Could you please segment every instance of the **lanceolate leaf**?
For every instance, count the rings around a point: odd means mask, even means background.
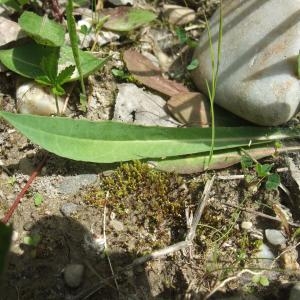
[[[76,120],[58,117],[47,117],[28,115],[21,115],[4,112],[0,112],[0,115],[14,126],[27,137],[47,150],[61,156],[76,160],[107,163],[119,161],[124,161],[147,158],[159,158],[204,152],[209,152],[211,143],[211,128],[172,128],[139,126],[109,121],[102,121],[94,122],[86,120]],[[248,127],[250,128],[216,128],[215,150],[219,150],[238,147],[248,145],[251,140],[252,144],[265,142],[299,135],[299,131],[295,130],[285,130]]]
[[[21,27],[28,35],[34,39],[37,43],[49,46],[59,47],[63,45],[64,41],[65,33],[64,27],[54,21],[48,19],[46,15],[42,17],[32,12],[26,11],[20,17],[18,22]]]
[[[41,64],[43,57],[47,57],[53,51],[52,47],[43,46],[33,42],[13,49],[4,50],[0,50],[0,61],[9,69],[25,77],[34,78],[45,75],[42,69]],[[107,59],[100,59],[96,58],[89,53],[85,52],[79,50],[79,53],[83,75],[84,77],[87,76],[103,66]],[[75,65],[74,61],[71,47],[65,46],[60,47],[60,55],[58,69],[60,71],[71,65]],[[71,81],[78,80],[79,76],[77,70],[74,71],[72,75],[67,81]]]

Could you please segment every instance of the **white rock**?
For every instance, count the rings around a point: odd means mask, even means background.
[[[241,224],[241,228],[245,230],[249,230],[253,227],[253,223],[249,221],[243,221]]]
[[[25,33],[21,31],[21,28],[18,23],[17,23],[6,18],[2,16],[0,16],[0,46],[4,45],[8,43],[19,39],[25,36],[24,34]]]
[[[19,233],[17,231],[13,230],[11,239],[14,243],[15,242],[19,239]]]
[[[18,86],[16,92],[17,106],[19,112],[24,114],[47,115],[56,114],[57,112],[55,98],[53,94],[49,90],[47,87],[43,87],[34,82],[27,82]],[[59,111],[62,112],[64,105],[64,101],[62,97],[58,97],[58,101]],[[69,110],[66,110],[65,113],[69,113]]]
[[[270,229],[266,229],[265,231],[265,235],[269,243],[276,246],[277,245],[282,245],[286,243],[286,239],[282,232],[280,230]]]
[[[134,0],[133,2],[133,0],[108,0],[109,2],[117,6],[126,5],[133,5]]]
[[[115,120],[142,125],[153,125],[169,127],[175,127],[181,124],[169,116],[164,109],[166,103],[164,99],[156,95],[149,93],[145,92],[142,88],[138,88],[137,85],[124,83],[118,85],[119,92],[117,96],[116,101],[114,115],[113,119]]]
[[[256,0],[232,0],[223,2],[223,38],[217,90],[215,102],[225,108],[243,118],[261,125],[278,125],[286,122],[297,112],[300,100],[300,85],[296,73],[300,39],[300,17],[299,12],[300,0],[288,1],[270,0],[266,1]],[[210,49],[206,31],[204,32],[194,55],[199,61],[199,66],[192,74],[193,80],[201,91],[207,93],[205,79],[211,80],[211,68]],[[214,51],[217,56],[219,11],[217,11],[210,21]]]
[[[64,270],[64,279],[67,285],[72,288],[77,288],[81,284],[83,277],[84,270],[84,266],[80,264],[70,264],[66,266]]]

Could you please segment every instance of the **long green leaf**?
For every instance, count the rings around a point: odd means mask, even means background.
[[[34,78],[45,75],[41,67],[41,64],[43,57],[48,57],[51,52],[54,51],[52,47],[43,46],[33,42],[22,46],[6,50],[0,50],[0,61],[9,69],[25,77],[30,78]],[[85,52],[79,50],[79,53],[83,75],[85,77],[94,72],[103,66],[108,59],[98,59],[89,53]],[[71,47],[65,46],[60,47],[60,56],[58,65],[59,71],[60,71],[71,65],[75,65],[74,61]],[[72,76],[68,81],[78,80],[79,76],[78,72],[76,69]]]
[[[28,115],[14,114],[1,111],[0,115],[27,137],[37,144],[49,151],[61,156],[81,161],[100,162],[108,163],[113,162],[147,158],[159,158],[205,152],[209,152],[211,140],[211,128],[172,128],[139,126],[116,122],[108,121],[101,121],[75,120],[67,118],[55,117],[47,117]],[[270,129],[257,127],[248,127],[224,128],[220,127],[215,129],[218,134],[215,143],[215,150],[234,148],[244,146],[250,143],[257,144],[290,137],[294,137],[299,135],[299,130]]]

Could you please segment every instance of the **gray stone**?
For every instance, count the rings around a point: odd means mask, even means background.
[[[76,193],[83,187],[94,183],[97,179],[97,175],[95,174],[79,174],[79,175],[64,177],[63,181],[60,184],[57,188],[58,192],[62,194],[64,194],[71,195]]]
[[[256,0],[233,0],[223,2],[223,37],[219,72],[215,102],[230,111],[243,118],[260,125],[278,125],[286,122],[297,112],[300,99],[300,85],[296,73],[300,39],[300,0],[289,1],[287,6],[287,1],[271,0],[266,1]],[[210,81],[212,74],[209,41],[205,31],[193,56],[199,60],[199,66],[192,74],[194,82],[202,92],[207,93],[205,79]],[[212,41],[216,56],[217,55],[219,12],[218,10],[210,20]]]
[[[259,264],[261,268],[269,268],[273,263],[275,257],[271,250],[266,244],[262,244],[259,248],[259,252],[257,253],[256,253],[255,257],[259,260]]]
[[[83,278],[84,266],[80,264],[70,264],[66,266],[64,270],[64,279],[67,285],[72,288],[78,288],[81,283]]]
[[[300,298],[300,282],[299,282],[295,284],[294,285],[291,290],[290,293],[289,300],[299,300]]]
[[[77,212],[79,207],[77,204],[71,203],[65,203],[61,206],[60,210],[63,215],[67,217],[68,217]]]
[[[114,115],[113,119],[119,121],[128,123],[132,123],[142,125],[152,125],[170,127],[176,127],[180,124],[171,117],[169,115],[164,109],[166,103],[164,99],[158,96],[145,91],[141,88],[138,88],[136,85],[129,83],[118,84],[118,89],[119,91],[116,100]]]
[[[265,235],[269,243],[276,246],[277,245],[282,245],[286,243],[286,239],[282,232],[280,230],[270,229],[266,229],[265,231]]]

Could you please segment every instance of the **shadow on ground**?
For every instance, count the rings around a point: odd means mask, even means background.
[[[91,236],[91,232],[73,219],[56,216],[45,217],[34,224],[28,232],[28,236],[33,237],[39,236],[40,240],[37,246],[29,246],[25,244],[20,244],[24,254],[18,255],[10,252],[8,268],[4,278],[0,295],[0,300],[12,300],[16,299],[29,300],[56,299],[54,300],[67,299],[71,300],[80,299],[120,299],[124,298],[141,299],[147,299],[151,298],[148,282],[144,270],[143,266],[139,266],[134,269],[128,269],[124,273],[124,268],[130,264],[134,259],[135,255],[131,253],[124,253],[111,251],[109,255],[116,277],[118,285],[117,289],[106,257],[101,253],[97,253],[97,247],[92,247],[87,241]],[[72,288],[68,287],[64,280],[63,271],[66,266],[71,263],[84,265],[84,273],[82,282],[78,288]],[[96,290],[97,292],[91,293]]]

